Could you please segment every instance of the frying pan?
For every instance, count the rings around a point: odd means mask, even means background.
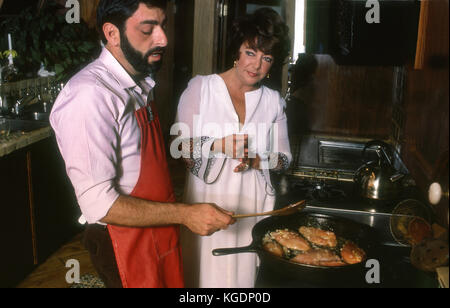
[[[300,213],[288,216],[276,216],[267,218],[257,223],[252,230],[252,243],[246,247],[213,249],[213,256],[220,256],[239,253],[257,253],[261,262],[261,266],[274,269],[277,273],[286,277],[286,279],[300,279],[306,282],[315,283],[325,283],[338,284],[344,280],[351,281],[365,281],[365,277],[368,270],[365,266],[366,260],[359,264],[348,265],[339,267],[329,267],[299,264],[274,255],[264,250],[262,244],[264,236],[269,232],[282,229],[298,230],[300,226],[315,227],[323,230],[335,232],[337,237],[352,241],[365,251],[368,259],[379,259],[381,255],[380,250],[381,246],[377,234],[374,229],[366,225],[359,224],[353,221],[322,214],[304,213]]]

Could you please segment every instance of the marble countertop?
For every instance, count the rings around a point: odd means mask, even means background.
[[[15,132],[11,134],[6,138],[4,137],[0,138],[0,158],[12,153],[13,152],[28,146],[32,144],[47,138],[51,136],[53,132],[50,126],[35,130],[28,132]]]

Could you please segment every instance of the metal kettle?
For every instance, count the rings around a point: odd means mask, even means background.
[[[366,144],[362,153],[364,159],[368,148],[375,148],[378,156],[378,160],[368,162],[363,165],[355,172],[354,181],[362,197],[379,200],[387,200],[396,199],[402,191],[403,186],[401,180],[405,175],[400,173],[393,167],[392,160],[391,150],[390,146],[381,141],[375,140]]]

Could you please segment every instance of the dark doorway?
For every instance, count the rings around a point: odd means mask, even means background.
[[[192,76],[193,68],[193,59],[194,15],[194,9],[195,5],[194,0],[176,0],[176,5],[174,33],[174,56],[173,77],[174,75],[173,84],[173,101],[174,99],[172,114],[176,114],[176,110],[180,96],[186,88]]]

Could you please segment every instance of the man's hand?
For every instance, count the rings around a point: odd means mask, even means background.
[[[209,236],[218,231],[227,229],[229,225],[235,224],[235,219],[231,218],[234,213],[226,211],[214,204],[193,204],[185,207],[184,211],[185,211],[184,217],[183,224],[191,230],[192,232],[202,236]]]
[[[175,224],[181,224],[186,226],[193,232],[203,236],[210,235],[218,231],[227,229],[229,225],[235,223],[235,219],[232,218],[233,213],[224,210],[214,204],[198,204],[166,203],[154,202],[122,195],[116,201],[101,222],[108,224],[126,227],[153,227],[170,225]]]

